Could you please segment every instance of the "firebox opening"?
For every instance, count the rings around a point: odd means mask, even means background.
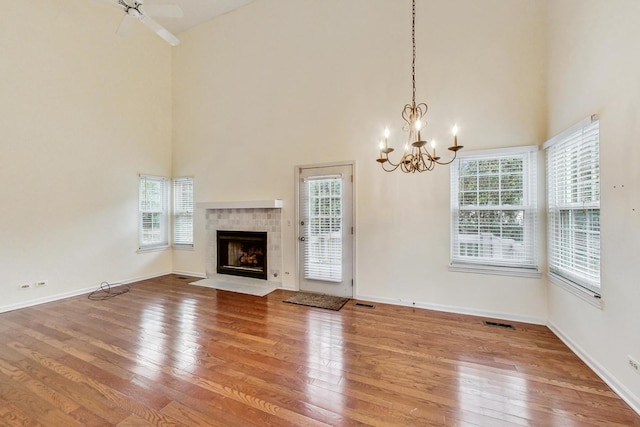
[[[220,274],[225,274],[255,278],[267,280],[267,232],[261,232],[233,231],[217,230],[217,272]]]

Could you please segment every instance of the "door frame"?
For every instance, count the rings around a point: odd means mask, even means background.
[[[295,188],[295,257],[296,264],[295,267],[295,290],[300,291],[301,272],[300,267],[300,176],[302,169],[325,168],[330,167],[351,166],[353,179],[352,184],[352,216],[351,220],[353,228],[353,232],[351,236],[352,244],[352,277],[353,281],[352,292],[352,298],[356,298],[358,282],[356,275],[357,267],[357,248],[356,244],[357,240],[356,211],[356,161],[339,161],[327,163],[300,165],[295,166],[294,174]]]

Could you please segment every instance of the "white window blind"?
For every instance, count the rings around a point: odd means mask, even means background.
[[[599,122],[596,116],[592,116],[547,142],[544,146],[546,150],[547,164],[548,224],[548,252],[550,273],[596,293],[600,292],[600,184],[599,161]]]
[[[168,246],[168,179],[163,177],[140,175],[139,180],[139,247],[141,250],[159,248]]]
[[[514,147],[514,148],[465,153],[451,166],[451,210],[452,214],[451,247],[451,266],[459,265],[482,266],[496,269],[509,268],[537,270],[536,243],[536,155],[537,147]]]
[[[303,200],[304,236],[304,278],[309,279],[336,282],[342,282],[342,237],[343,233],[342,212],[342,176],[321,176],[319,177],[310,177],[304,180],[302,196]]]
[[[174,246],[178,246],[193,247],[193,217],[194,213],[193,208],[193,178],[188,177],[173,178],[173,242]]]

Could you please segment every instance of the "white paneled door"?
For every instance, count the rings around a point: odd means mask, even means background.
[[[347,297],[353,297],[353,165],[348,165],[335,166],[300,168],[298,192],[299,210],[298,226],[299,254],[299,284],[300,290]]]

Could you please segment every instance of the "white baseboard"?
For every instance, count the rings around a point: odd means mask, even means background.
[[[203,278],[207,278],[207,277],[206,273],[196,272],[192,272],[180,270],[173,270],[172,274],[188,276],[192,277]]]
[[[361,300],[402,306],[413,307],[437,311],[460,314],[504,320],[541,325],[547,325],[546,319],[530,316],[524,316],[505,313],[473,309],[463,307],[408,301],[400,299],[384,298],[358,294],[355,298]]]
[[[572,340],[558,327],[554,323],[549,321],[546,326],[566,345],[620,397],[637,413],[640,415],[640,398],[632,393],[627,387],[622,384],[605,368],[599,363],[593,359],[577,344]]]
[[[56,294],[36,299],[5,306],[0,306],[0,313],[6,312],[38,305],[76,296],[89,293],[98,289],[99,289],[100,284],[89,287],[63,293]],[[171,272],[164,272],[155,274],[142,276],[109,283],[111,287],[115,287],[166,275],[171,274]]]

